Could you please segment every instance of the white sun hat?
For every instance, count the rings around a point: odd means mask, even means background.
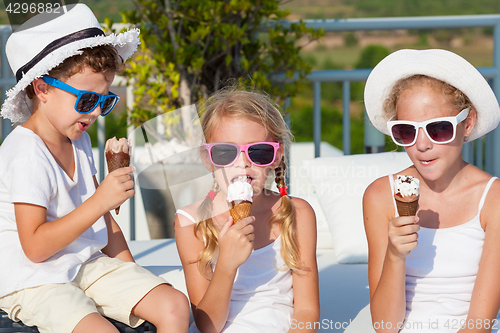
[[[139,29],[131,29],[125,32],[118,34],[105,35],[98,21],[89,7],[84,4],[62,6],[60,10],[63,14],[56,17],[53,13],[42,13],[33,17],[18,28],[8,39],[6,45],[6,52],[8,60],[18,83],[6,93],[7,97],[1,108],[1,116],[10,120],[14,123],[23,123],[30,117],[32,110],[32,101],[28,98],[25,89],[32,81],[44,75],[70,57],[84,53],[81,49],[103,45],[113,45],[124,61],[136,51],[139,44]]]
[[[379,131],[390,136],[387,126],[387,122],[391,116],[386,113],[383,108],[384,101],[388,98],[391,91],[397,81],[401,79],[420,74],[441,80],[462,91],[471,101],[477,112],[477,119],[473,130],[469,137],[470,141],[479,138],[497,127],[500,120],[500,108],[494,93],[488,83],[475,67],[458,55],[450,51],[439,49],[417,50],[404,49],[392,53],[377,64],[368,77],[364,92],[365,108],[372,123]]]

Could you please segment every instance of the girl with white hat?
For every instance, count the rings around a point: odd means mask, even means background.
[[[500,304],[500,285],[497,280],[500,273],[500,205],[500,183],[497,178],[462,160],[463,143],[481,137],[496,127],[500,119],[500,109],[494,94],[486,81],[472,65],[456,54],[443,50],[400,50],[383,59],[372,71],[366,83],[365,94],[366,109],[372,123],[382,132],[391,136],[396,144],[404,147],[414,165],[398,173],[419,179],[419,198],[417,216],[399,216],[394,197],[394,175],[377,179],[366,190],[363,201],[364,219],[369,248],[369,282],[373,328],[378,332],[497,332],[500,324],[496,319]]]
[[[133,54],[139,43],[139,31],[135,29],[116,35],[105,36],[90,8],[82,4],[60,8],[61,15],[42,13],[32,18],[12,34],[6,45],[7,56],[18,82],[7,94],[7,98],[2,107],[2,116],[20,124],[7,137],[0,147],[0,307],[13,320],[37,327],[40,332],[119,332],[104,316],[136,327],[146,320],[153,323],[160,332],[187,332],[189,319],[189,305],[184,294],[168,285],[166,281],[136,264],[119,227],[109,212],[134,195],[134,183],[130,175],[134,171],[133,167],[120,168],[108,174],[100,186],[97,182],[90,140],[86,130],[99,116],[109,115],[119,97],[108,90],[122,62]]]

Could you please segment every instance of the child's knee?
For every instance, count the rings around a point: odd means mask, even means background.
[[[190,309],[187,297],[180,291],[166,284],[161,284],[155,288],[137,304],[131,313],[134,315],[152,322],[156,326],[163,326],[168,327],[172,325],[176,326],[181,325],[187,325],[190,317]]]
[[[164,301],[162,302],[162,306],[159,310],[157,320],[159,320],[156,327],[169,327],[173,329],[174,327],[179,328],[185,327],[187,329],[190,319],[190,307],[189,302],[187,298],[181,291],[177,290],[172,287],[165,285],[165,291],[166,293]]]
[[[188,299],[185,294],[178,290],[173,288],[174,287],[166,286],[170,289],[168,299],[165,303],[166,303],[166,311],[165,315],[171,314],[171,316],[181,319],[185,319],[189,320],[190,312],[190,307]]]

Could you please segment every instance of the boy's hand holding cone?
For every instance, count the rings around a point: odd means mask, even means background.
[[[110,173],[117,169],[130,166],[130,157],[132,141],[124,138],[118,140],[114,137],[106,141],[105,148],[105,154],[108,168],[108,172]],[[115,209],[115,214],[119,214],[120,206]]]

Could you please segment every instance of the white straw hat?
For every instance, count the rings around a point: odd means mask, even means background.
[[[365,108],[370,119],[375,127],[386,135],[390,135],[387,126],[387,122],[391,116],[385,113],[383,106],[396,82],[401,79],[420,74],[435,78],[445,82],[462,91],[471,101],[477,112],[477,118],[475,126],[469,138],[470,141],[480,137],[496,128],[500,120],[500,110],[498,102],[489,84],[474,66],[464,59],[456,54],[446,50],[437,49],[421,50],[412,50],[407,49],[394,52],[382,60],[372,71],[367,80],[364,93]]]
[[[82,3],[60,7],[63,14],[56,17],[52,14],[42,13],[33,17],[18,28],[8,39],[6,45],[6,53],[11,67],[17,79],[17,84],[6,93],[7,97],[1,108],[1,116],[15,122],[23,123],[30,117],[32,110],[32,101],[28,98],[25,89],[32,81],[44,75],[68,58],[83,53],[81,49],[103,45],[111,45],[115,47],[119,55],[126,61],[136,50],[140,42],[138,37],[140,29],[134,29],[118,34],[105,35],[99,23],[90,8]]]

